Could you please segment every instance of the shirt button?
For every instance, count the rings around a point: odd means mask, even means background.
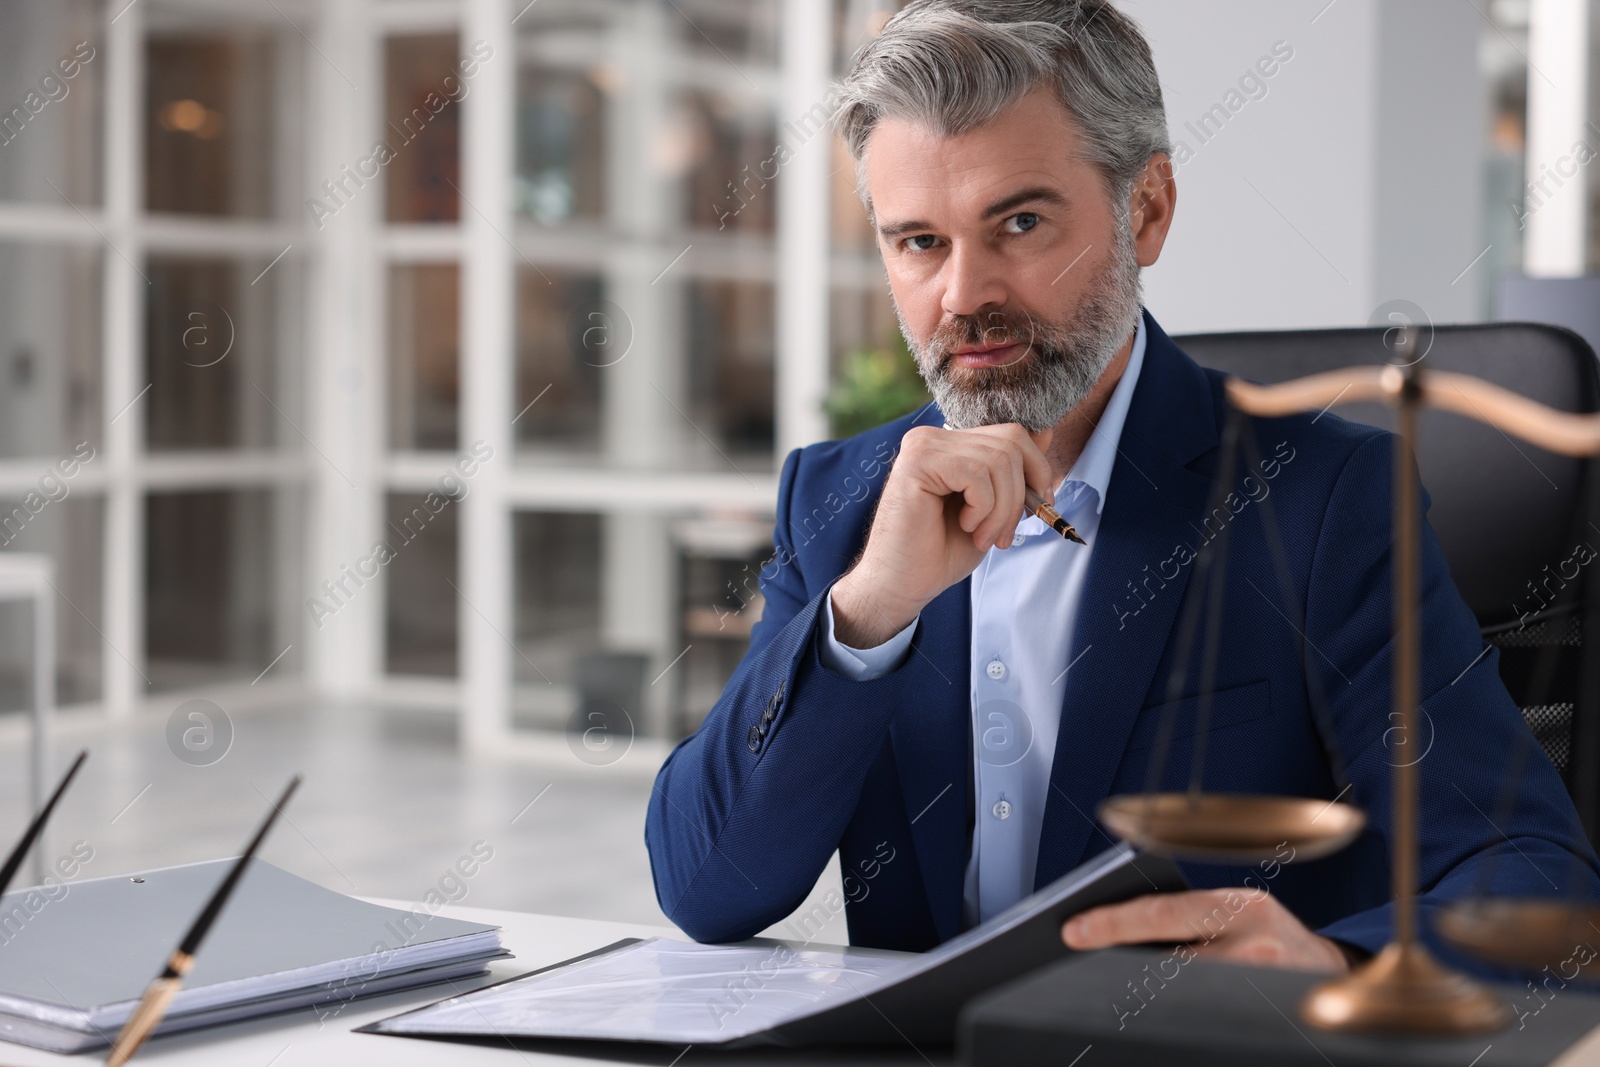
[[[993,815],[998,819],[1003,820],[1007,819],[1011,813],[1012,807],[1009,801],[1002,799],[994,804],[992,810]]]
[[[989,678],[996,681],[1002,680],[1006,676],[1007,670],[1006,666],[1000,660],[996,659],[987,664],[986,673]]]
[[[1028,539],[1027,535],[1021,534],[1014,534],[1012,545],[1015,547],[1022,546]]]

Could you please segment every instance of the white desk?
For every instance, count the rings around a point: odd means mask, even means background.
[[[445,1064],[523,1067],[539,1064],[592,1064],[609,1062],[656,1065],[678,1067],[824,1064],[832,1066],[946,1067],[954,1061],[953,1050],[946,1048],[864,1050],[859,1054],[837,1050],[750,1050],[739,1052],[647,1046],[585,1046],[571,1054],[421,1040],[350,1032],[357,1027],[455,994],[448,984],[418,990],[349,1002],[338,1015],[320,1023],[315,1010],[305,1009],[279,1016],[154,1039],[137,1054],[132,1063],[182,1067],[402,1067]],[[688,940],[675,929],[453,906],[440,912],[456,918],[501,926],[503,941],[516,958],[492,963],[490,978],[458,983],[459,992],[531,971],[595,949],[625,937],[666,936]],[[86,1067],[103,1062],[104,1052],[66,1056],[0,1043],[0,1065],[7,1067]],[[375,901],[402,908],[412,906],[404,902]]]
[[[50,725],[55,705],[55,645],[53,560],[44,554],[0,552],[0,601],[31,601],[33,605],[33,691],[30,796],[32,810],[36,811],[43,805],[45,798]],[[32,864],[35,884],[43,882],[46,872],[47,845],[42,839],[34,844]]]

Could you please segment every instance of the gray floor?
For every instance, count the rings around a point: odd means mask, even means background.
[[[80,879],[236,854],[293,771],[304,772],[305,782],[263,850],[262,857],[307,879],[347,893],[417,901],[440,887],[462,904],[592,918],[668,924],[655,900],[642,836],[650,774],[600,773],[577,760],[474,759],[460,753],[450,719],[442,715],[369,705],[320,703],[233,713],[234,739],[224,758],[209,766],[188,766],[168,747],[165,718],[141,717],[118,723],[62,722],[51,774],[79,747],[90,747],[91,757],[57,811],[45,854],[52,862],[81,840],[94,849]],[[0,744],[0,848],[26,825],[26,748],[19,732]],[[494,856],[460,887],[449,876],[449,868],[482,841]],[[847,939],[842,915],[832,921],[818,940],[842,943]],[[838,882],[836,868],[824,876],[813,899]]]

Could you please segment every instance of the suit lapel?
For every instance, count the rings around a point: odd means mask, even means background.
[[[945,591],[923,610],[903,702],[908,705],[895,716],[890,732],[907,817],[910,825],[918,862],[940,941],[956,936],[963,926],[962,900],[967,852],[968,779],[970,772],[970,577]]]
[[[1036,869],[1035,888],[1042,887],[1073,868],[1103,836],[1094,812],[1111,787],[1136,719],[1162,660],[1192,568],[1192,562],[1169,579],[1176,546],[1197,547],[1194,523],[1204,510],[1211,479],[1186,465],[1216,447],[1219,419],[1207,375],[1174,345],[1147,314],[1148,337],[1145,359],[1123,431],[1076,620],[1072,668],[1068,671]]]
[[[953,937],[963,929],[963,895],[968,846],[967,821],[970,804],[970,675],[971,618],[969,578],[949,588],[923,609],[908,668],[912,673],[904,688],[903,707],[891,723],[890,734],[905,814],[910,826],[918,864],[940,941]],[[931,402],[913,417],[910,425],[943,425],[943,415]]]

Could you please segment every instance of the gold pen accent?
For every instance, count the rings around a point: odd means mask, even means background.
[[[1086,542],[1066,520],[1050,505],[1045,503],[1041,495],[1030,488],[1026,490],[1026,510],[1043,521],[1067,540],[1086,545]]]
[[[195,953],[229,900],[255,854],[283,808],[300,784],[300,775],[292,778],[244,851],[236,860],[178,946],[171,954],[164,969],[147,988],[141,1000],[116,1037],[105,1062],[106,1067],[123,1067],[157,1028],[193,965]]]
[[[174,952],[168,963],[166,973],[152,981],[134,1012],[119,1033],[106,1061],[107,1067],[123,1067],[162,1020],[172,1000],[181,988],[183,978],[192,967],[193,957],[179,950]]]

